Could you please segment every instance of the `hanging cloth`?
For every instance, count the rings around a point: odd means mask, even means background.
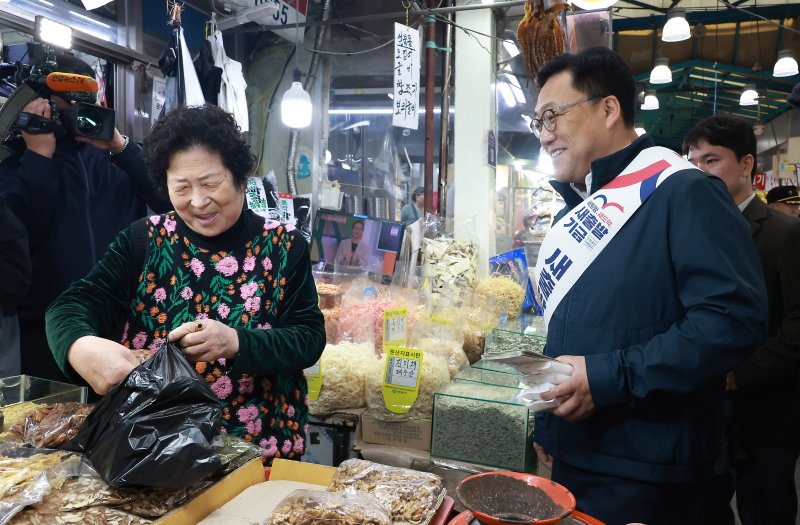
[[[242,72],[242,64],[228,57],[224,49],[222,33],[218,30],[213,32],[208,38],[214,59],[214,65],[222,69],[221,82],[218,97],[218,106],[233,115],[242,132],[249,132],[249,117],[246,96],[246,89],[247,85]]]
[[[166,77],[165,99],[160,117],[180,105],[193,106],[202,106],[205,102],[199,80],[191,59],[189,51],[185,41],[182,28],[178,26],[173,33],[167,46],[159,60],[159,68]]]

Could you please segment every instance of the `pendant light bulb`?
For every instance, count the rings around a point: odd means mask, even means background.
[[[773,75],[775,77],[786,77],[796,75],[798,74],[798,63],[794,57],[792,50],[788,49],[779,51],[778,55],[778,59],[774,66]]]
[[[673,8],[668,11],[667,16],[668,18],[662,32],[662,40],[666,42],[676,42],[686,40],[691,37],[691,30],[686,18],[686,8]]]
[[[304,90],[302,85],[299,80],[299,72],[295,71],[294,80],[290,88],[284,93],[281,103],[281,117],[282,121],[286,126],[296,129],[304,128],[311,124],[313,111],[313,107],[309,93]]]
[[[644,100],[640,107],[641,110],[658,110],[660,106],[659,101],[654,90],[646,90]]]
[[[759,95],[755,88],[755,85],[749,84],[744,87],[744,90],[740,97],[739,104],[743,106],[756,105],[758,104],[758,99]]]
[[[672,82],[672,74],[668,64],[668,60],[665,58],[659,58],[655,60],[654,67],[650,75],[649,82],[652,84],[666,84]]]

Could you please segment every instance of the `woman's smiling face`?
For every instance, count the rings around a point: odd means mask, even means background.
[[[243,191],[234,184],[234,177],[224,164],[220,155],[216,152],[208,150],[200,146],[195,146],[188,149],[179,151],[171,156],[167,173],[167,186],[170,200],[177,213],[190,228],[200,234],[211,237],[221,234],[234,225],[241,215],[245,197]]]

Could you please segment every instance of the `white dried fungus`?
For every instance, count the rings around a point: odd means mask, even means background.
[[[320,363],[322,378],[322,387],[318,398],[309,403],[309,410],[312,415],[325,415],[340,410],[363,407],[366,403],[365,396],[365,383],[366,375],[373,361],[377,360],[371,343],[355,343],[343,342],[337,345],[327,345],[321,356]]]

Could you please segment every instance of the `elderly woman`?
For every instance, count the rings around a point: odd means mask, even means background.
[[[307,387],[302,370],[316,363],[325,345],[325,332],[306,242],[289,226],[257,216],[245,207],[245,187],[255,161],[232,116],[213,106],[176,109],[156,123],[144,145],[144,157],[151,174],[168,195],[175,211],[141,220],[119,234],[102,259],[83,280],[77,281],[52,304],[47,313],[47,337],[56,360],[67,376],[86,382],[100,395],[125,378],[147,352],[159,349],[166,339],[177,344],[218,396],[223,412],[223,430],[260,446],[266,463],[276,457],[299,458],[305,450]]]

